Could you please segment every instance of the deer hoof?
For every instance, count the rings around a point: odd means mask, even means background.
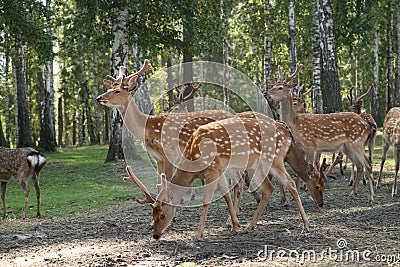
[[[249,232],[249,230],[245,229],[241,230],[237,233],[240,234],[248,234]]]

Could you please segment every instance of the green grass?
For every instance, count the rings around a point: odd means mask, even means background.
[[[42,217],[67,217],[82,216],[105,209],[109,208],[122,200],[132,200],[139,195],[138,189],[121,179],[126,175],[124,162],[108,163],[104,162],[108,150],[108,146],[90,146],[86,147],[62,149],[54,153],[46,153],[47,164],[41,174],[40,178],[42,207],[41,208]],[[7,187],[7,205],[9,214],[9,218],[21,218],[24,202],[24,192],[18,183],[10,182]],[[29,183],[31,190],[28,207],[28,217],[31,218],[36,215],[36,196],[32,181],[30,178]]]

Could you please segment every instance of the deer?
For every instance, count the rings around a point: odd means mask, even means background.
[[[298,63],[293,74],[284,79],[280,74],[277,80],[270,80],[272,88],[266,92],[267,98],[280,102],[282,111],[282,119],[287,123],[293,134],[294,138],[304,154],[307,162],[312,163],[314,167],[318,165],[317,161],[318,153],[340,151],[347,155],[357,167],[356,181],[353,185],[353,189],[350,193],[350,197],[354,198],[357,194],[358,183],[363,175],[364,170],[368,171],[369,187],[369,201],[374,202],[374,183],[372,175],[372,164],[366,156],[364,149],[364,145],[368,142],[371,135],[371,127],[361,116],[352,112],[345,112],[325,114],[296,114],[293,107],[292,96],[292,89],[295,85],[293,80],[304,66]],[[278,66],[278,73],[279,71],[282,67]]]
[[[306,96],[312,92],[315,88],[315,86],[314,85],[309,88],[310,89],[303,93],[302,92],[304,89],[304,85],[301,85],[297,87],[296,90],[292,90],[293,92],[293,106],[296,113],[306,113],[305,98]]]
[[[138,107],[132,95],[132,91],[136,88],[136,79],[141,75],[151,68],[150,61],[146,59],[142,67],[139,71],[125,77],[127,68],[123,66],[120,67],[118,77],[107,76],[103,83],[107,91],[96,98],[97,102],[105,106],[118,109],[128,130],[137,138],[143,142],[145,148],[156,162],[158,174],[164,173],[169,181],[173,175],[174,164],[179,158],[193,132],[201,125],[218,120],[235,116],[226,110],[209,110],[190,112],[186,112],[176,111],[182,103],[190,99],[197,91],[201,85],[195,86],[191,83],[189,85],[192,90],[188,95],[184,97],[184,92],[188,87],[185,85],[177,89],[178,93],[177,102],[171,112],[154,115],[149,115],[142,112]],[[257,192],[251,192],[258,203],[259,199]],[[235,178],[235,181],[243,181],[239,178]]]
[[[380,169],[378,181],[376,186],[378,190],[381,185],[382,174],[384,165],[386,158],[387,153],[390,146],[393,146],[393,153],[395,161],[395,175],[394,182],[392,188],[392,197],[397,196],[397,179],[399,168],[399,162],[400,140],[400,107],[392,107],[386,115],[384,121],[383,125],[382,142],[382,157],[380,165]]]
[[[349,95],[347,96],[349,101],[349,105],[347,109],[348,112],[353,112],[360,115],[370,126],[371,131],[370,136],[367,143],[369,155],[368,156],[369,160],[373,165],[373,156],[375,144],[375,141],[377,133],[377,125],[372,115],[367,113],[363,113],[361,110],[364,98],[369,95],[372,91],[375,85],[371,85],[366,92],[358,97],[353,102],[353,93],[354,85],[349,90]],[[326,174],[326,176],[335,177],[331,173],[335,165],[341,164],[343,156],[340,152],[332,165],[332,169],[331,167]],[[351,177],[350,175],[349,184],[350,186],[354,183],[354,164],[352,164]],[[367,180],[363,179],[365,185]],[[342,175],[344,170],[341,169]],[[360,91],[361,91],[360,85],[359,87]]]
[[[239,229],[238,220],[232,205],[226,182],[222,177],[222,173],[227,169],[238,169],[247,171],[253,178],[250,188],[252,192],[260,187],[261,193],[261,199],[251,221],[243,232],[248,232],[254,229],[273,192],[274,188],[270,180],[267,176],[270,172],[283,185],[289,190],[298,207],[303,224],[303,230],[309,230],[309,222],[297,191],[295,183],[287,172],[284,165],[284,159],[288,158],[295,163],[296,159],[302,159],[296,165],[302,175],[307,176],[307,181],[310,186],[312,198],[321,206],[323,202],[322,193],[323,188],[311,185],[318,184],[322,179],[308,176],[318,174],[311,164],[307,164],[300,154],[292,147],[293,141],[288,129],[281,124],[262,114],[254,112],[244,112],[232,118],[216,121],[199,127],[193,134],[175,171],[171,180],[167,181],[164,174],[162,178],[161,189],[156,198],[128,171],[129,176],[126,180],[133,182],[137,185],[145,195],[146,199],[137,201],[141,204],[150,203],[152,207],[152,213],[154,221],[153,238],[159,240],[175,215],[176,208],[187,188],[196,177],[204,182],[203,206],[199,224],[194,241],[198,240],[203,237],[207,213],[213,193],[218,186],[227,203],[232,223],[232,231],[235,232]]]
[[[46,157],[36,150],[28,147],[24,148],[13,148],[0,147],[0,170],[1,192],[1,196],[3,207],[3,219],[8,217],[6,202],[6,188],[8,182],[19,182],[25,193],[25,199],[23,213],[23,219],[27,219],[27,208],[30,191],[28,183],[28,179],[32,177],[36,192],[37,204],[37,216],[39,219],[41,215],[40,210],[40,193],[39,178],[40,174],[46,163]]]

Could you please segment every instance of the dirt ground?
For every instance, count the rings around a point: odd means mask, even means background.
[[[302,233],[300,217],[293,200],[289,207],[281,207],[277,189],[267,209],[253,232],[232,236],[225,225],[228,214],[226,204],[221,200],[216,202],[210,207],[204,239],[198,243],[190,241],[195,233],[200,215],[200,208],[178,208],[176,217],[160,241],[153,240],[148,227],[151,223],[150,206],[139,206],[133,199],[122,202],[108,211],[84,217],[63,219],[53,218],[18,220],[6,220],[0,222],[0,266],[190,266],[400,266],[400,205],[399,196],[393,199],[390,195],[392,182],[386,179],[383,188],[376,192],[375,203],[371,204],[367,202],[368,188],[361,185],[357,199],[351,199],[348,195],[351,189],[347,185],[347,180],[330,181],[330,185],[325,192],[325,206],[319,209],[309,198],[307,192],[301,191],[302,202],[311,223],[310,232]],[[249,193],[244,193],[239,218],[242,229],[250,219],[257,205]]]

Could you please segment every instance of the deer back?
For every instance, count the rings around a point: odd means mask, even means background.
[[[400,109],[399,107],[395,107],[391,109],[390,109],[388,113],[386,114],[383,126],[383,138],[390,144],[394,146],[400,147]]]

